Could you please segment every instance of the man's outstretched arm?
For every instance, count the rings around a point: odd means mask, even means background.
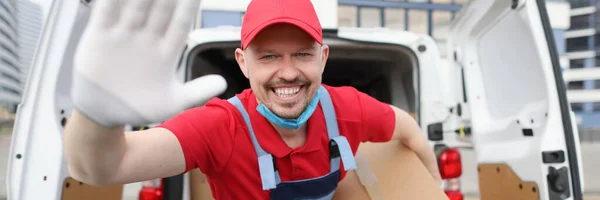
[[[392,138],[392,140],[398,140],[402,142],[406,146],[415,152],[420,159],[435,179],[441,184],[441,177],[439,171],[437,160],[433,149],[423,134],[421,130],[415,120],[411,115],[404,111],[394,106],[390,105],[395,113],[395,126]]]
[[[120,184],[176,175],[197,166],[196,158],[205,159],[210,151],[192,151],[189,143],[195,142],[196,150],[208,149],[206,143],[200,143],[208,138],[200,134],[188,123],[173,125],[169,129],[159,128],[136,132],[124,133],[124,124],[149,124],[166,120],[190,108],[203,103],[226,90],[226,81],[220,76],[213,75],[205,76],[183,83],[177,78],[175,69],[182,49],[185,46],[190,27],[200,8],[200,0],[104,0],[93,3],[89,21],[77,47],[73,60],[74,66],[72,80],[71,97],[75,110],[69,120],[64,132],[64,149],[70,173],[74,178],[86,183],[96,185]],[[213,168],[208,161],[202,160],[205,171]],[[199,119],[193,124],[199,124],[205,119]],[[187,140],[178,140],[182,136]],[[184,156],[184,152],[188,152],[189,156]]]
[[[186,168],[186,163],[181,146],[176,136],[167,129],[155,128],[142,131],[124,132],[124,127],[106,128],[93,122],[76,110],[74,110],[65,127],[63,140],[69,173],[75,179],[91,185],[109,185],[130,183],[172,176],[184,172]]]

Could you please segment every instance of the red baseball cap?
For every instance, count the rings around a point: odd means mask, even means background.
[[[248,6],[243,20],[241,32],[241,48],[245,50],[257,34],[267,27],[274,24],[281,23],[286,23],[297,26],[313,37],[319,44],[322,44],[322,28],[314,7],[310,0],[251,0]]]

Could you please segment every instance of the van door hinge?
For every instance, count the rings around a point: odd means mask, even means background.
[[[569,172],[567,167],[563,167],[557,170],[557,169],[551,166],[549,169],[547,177],[549,190],[549,194],[550,200],[563,200],[568,198],[571,196],[569,188],[569,178],[568,176]]]

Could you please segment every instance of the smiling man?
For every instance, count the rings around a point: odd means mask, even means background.
[[[401,142],[416,152],[436,180],[440,178],[434,153],[415,121],[409,114],[393,106],[381,102],[351,87],[332,87],[321,83],[330,49],[323,43],[322,28],[310,0],[252,0],[247,9],[241,32],[241,46],[234,52],[241,71],[248,78],[251,87],[227,100],[212,98],[225,90],[225,81],[217,76],[206,76],[183,85],[172,78],[177,57],[173,52],[185,44],[185,34],[198,7],[199,0],[129,0],[122,3],[118,0],[104,0],[95,5],[89,25],[78,47],[74,75],[73,100],[75,109],[65,129],[64,144],[70,173],[76,179],[93,185],[120,184],[171,176],[199,168],[208,178],[215,199],[330,199],[335,192],[338,182],[344,178],[347,171],[356,168],[354,156],[361,142]],[[166,120],[158,127],[138,132],[124,132],[123,125]],[[209,100],[204,106],[185,108]]]

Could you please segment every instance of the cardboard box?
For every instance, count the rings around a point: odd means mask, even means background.
[[[345,200],[382,200],[395,199],[412,200],[444,200],[448,199],[441,187],[437,184],[424,166],[414,152],[408,149],[395,140],[387,143],[363,143],[359,148],[356,157],[358,169],[354,171],[350,171],[344,179],[339,185],[334,199]],[[191,171],[191,200],[206,200],[213,199],[209,187],[203,174],[197,170]]]
[[[447,200],[448,198],[445,194],[440,185],[438,185],[425,167],[415,153],[395,140],[387,143],[367,143],[361,144],[355,158],[358,166],[358,169],[349,173],[340,183],[334,199],[347,200],[386,200],[390,199],[417,200]]]

